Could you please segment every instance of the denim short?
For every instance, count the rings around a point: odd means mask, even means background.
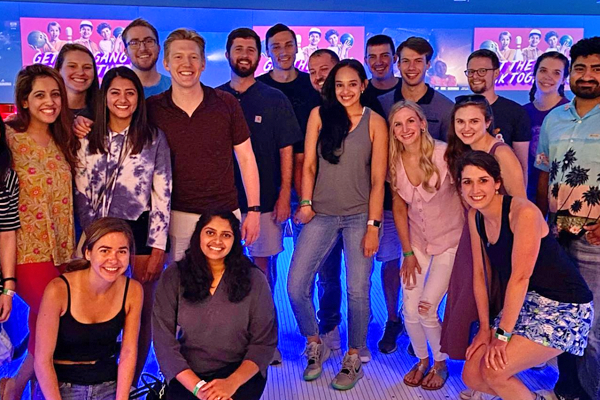
[[[531,290],[527,293],[516,324],[512,333],[526,338],[537,343],[579,356],[583,355],[588,341],[588,336],[594,315],[592,302],[583,304],[565,303],[549,299]],[[498,327],[502,315],[502,311],[494,320],[494,328]]]
[[[59,389],[62,400],[114,400],[116,396],[117,384],[116,380],[93,385],[80,385],[63,382],[59,383]]]

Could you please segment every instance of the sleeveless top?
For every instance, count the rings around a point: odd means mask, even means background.
[[[337,216],[353,215],[368,212],[369,198],[371,187],[371,163],[372,145],[369,132],[369,125],[371,109],[365,107],[361,118],[357,126],[349,133],[336,153],[340,155],[338,164],[332,164],[323,158],[318,144],[318,170],[312,199],[314,212],[323,214]]]
[[[58,381],[81,385],[92,385],[117,380],[117,360],[119,349],[117,339],[124,326],[126,314],[125,307],[130,278],[127,277],[121,310],[113,318],[104,322],[87,324],[77,321],[71,313],[71,295],[70,286],[67,279],[61,274],[60,278],[67,284],[68,302],[66,313],[60,319],[56,347],[53,359],[63,361],[97,361],[93,364],[82,364],[72,365],[54,364],[57,375]]]
[[[548,233],[541,241],[539,252],[529,284],[528,291],[534,291],[546,298],[560,302],[581,304],[592,302],[592,294],[578,270],[571,260],[552,235]],[[510,228],[509,216],[512,197],[505,195],[502,201],[502,216],[499,236],[496,244],[491,244],[488,240],[483,215],[478,211],[475,216],[478,223],[478,232],[483,242],[485,250],[490,260],[492,268],[498,272],[502,293],[505,293],[512,270],[512,255],[514,240],[514,235]]]
[[[491,148],[488,153],[489,154],[495,157],[495,153],[498,148],[504,146],[506,146],[511,147],[506,144],[507,143],[501,142],[496,142]],[[502,183],[498,191],[499,194],[506,195],[508,194],[503,184]]]

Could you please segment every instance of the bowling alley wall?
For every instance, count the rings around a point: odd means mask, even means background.
[[[420,36],[429,40],[436,51],[426,78],[430,84],[451,98],[469,91],[464,71],[467,57],[474,49],[499,47],[499,33],[511,32],[511,48],[527,47],[529,32],[536,29],[543,33],[539,48],[544,52],[549,45],[543,40],[546,33],[555,31],[567,55],[569,45],[584,37],[600,35],[600,14],[600,5],[589,1],[589,12],[585,15],[554,15],[547,13],[558,10],[553,1],[547,10],[538,10],[547,15],[518,14],[522,9],[499,8],[498,4],[486,9],[481,1],[467,9],[438,0],[433,0],[436,9],[430,4],[425,12],[401,12],[402,0],[387,7],[391,11],[365,12],[369,2],[330,0],[311,0],[308,7],[313,6],[321,11],[298,10],[290,11],[278,10],[188,7],[201,2],[178,0],[169,1],[170,7],[155,7],[156,0],[143,7],[140,0],[135,5],[17,2],[0,2],[0,104],[13,103],[14,78],[21,67],[35,63],[53,66],[57,54],[46,46],[44,36],[50,35],[49,28],[55,23],[60,26],[60,41],[76,41],[87,27],[91,25],[91,40],[98,44],[99,50],[95,55],[100,78],[112,67],[130,64],[126,54],[116,46],[109,51],[101,42],[117,42],[123,29],[133,18],[144,17],[158,29],[161,43],[172,29],[180,27],[194,28],[206,39],[207,67],[201,79],[205,85],[216,86],[229,80],[229,68],[224,54],[227,34],[238,26],[254,28],[263,40],[268,27],[281,21],[295,30],[298,43],[296,67],[304,71],[308,71],[307,62],[302,49],[315,43],[315,32],[319,32],[317,46],[324,49],[333,46],[333,31],[340,42],[352,43],[346,57],[364,61],[364,46],[369,37],[381,33],[391,36],[396,44],[411,36]],[[516,60],[504,62],[496,85],[503,95],[525,104],[532,79],[533,64]],[[252,0],[244,3],[244,7],[264,7],[283,8],[282,1]],[[242,6],[240,1],[225,0],[217,1],[208,0],[202,3],[214,7],[217,3],[227,7]],[[256,74],[261,75],[270,69],[271,63],[264,51]],[[579,4],[568,10],[561,8],[565,12],[583,12]],[[417,11],[413,2],[404,9]],[[510,6],[519,2],[508,0],[504,4]],[[288,8],[303,8],[295,2]],[[382,4],[374,4],[372,9],[382,9]],[[159,71],[166,74],[160,62]]]

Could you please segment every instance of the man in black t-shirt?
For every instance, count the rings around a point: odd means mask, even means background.
[[[401,79],[395,76],[393,66],[397,61],[398,57],[395,53],[395,46],[392,38],[386,35],[380,34],[367,39],[365,62],[372,76],[366,89],[363,94],[364,103],[369,106],[377,102],[377,98],[401,86]]]
[[[529,143],[531,136],[530,119],[523,107],[514,101],[497,95],[495,91],[495,80],[499,74],[500,63],[497,55],[490,50],[480,49],[469,55],[466,72],[470,88],[474,93],[484,95],[492,107],[494,119],[494,133],[496,137],[512,147],[522,166],[524,178],[527,179]]]

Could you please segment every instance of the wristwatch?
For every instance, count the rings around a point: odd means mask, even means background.
[[[249,206],[247,209],[248,212],[258,212],[260,213],[261,211],[260,206]]]
[[[512,333],[504,331],[504,330],[499,327],[496,329],[495,336],[496,338],[500,340],[508,343],[510,340],[512,336]]]
[[[373,226],[379,228],[381,227],[381,221],[377,220],[368,220],[367,225],[369,226]]]

